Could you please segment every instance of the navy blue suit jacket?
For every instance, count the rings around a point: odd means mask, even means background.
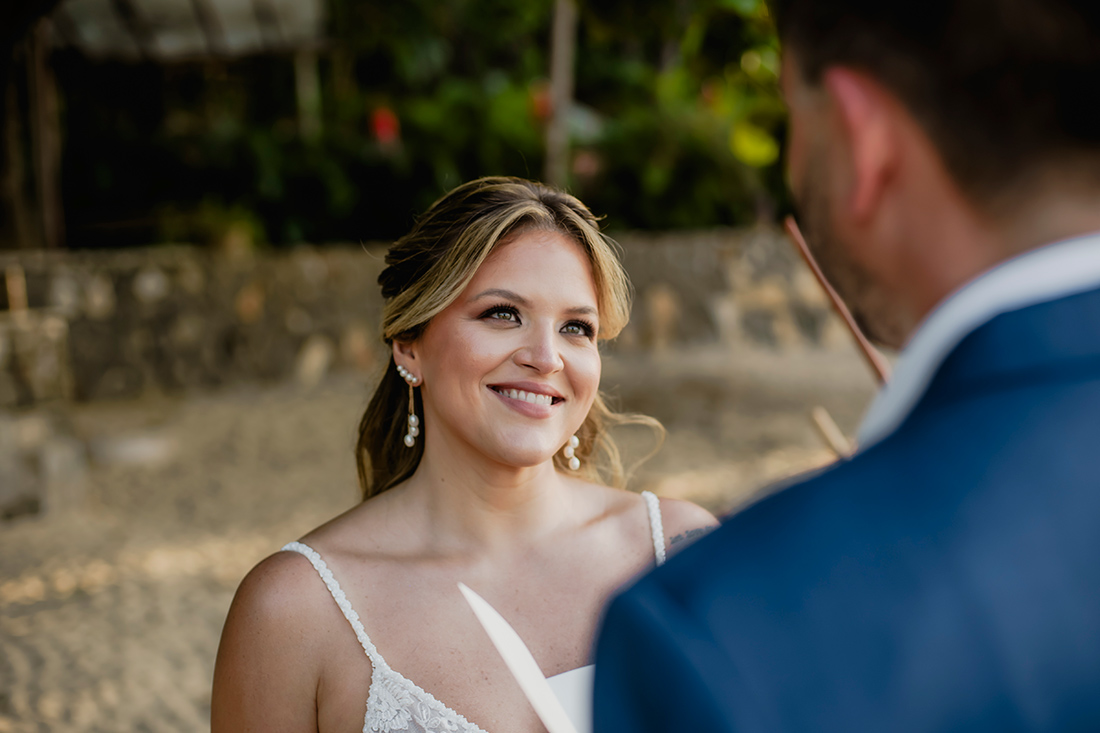
[[[854,457],[749,507],[612,601],[596,651],[595,731],[1100,731],[1100,292],[1096,290],[1000,315],[964,338],[941,365],[921,400],[893,434]]]

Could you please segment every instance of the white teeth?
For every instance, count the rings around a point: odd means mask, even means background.
[[[513,389],[501,390],[501,393],[512,399],[521,400],[531,404],[544,405],[551,405],[554,399],[549,395],[542,394]]]

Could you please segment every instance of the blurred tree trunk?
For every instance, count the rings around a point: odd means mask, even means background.
[[[692,10],[692,2],[688,0],[676,0],[673,10],[675,32],[670,33],[662,45],[658,67],[661,72],[666,72],[670,71],[682,62],[681,54],[683,38],[691,22]]]
[[[305,141],[314,142],[320,138],[322,133],[322,109],[321,86],[317,53],[311,49],[302,49],[295,52],[294,59],[296,94],[299,134]]]
[[[36,240],[32,233],[29,203],[27,199],[25,188],[26,179],[16,82],[5,73],[2,101],[3,137],[0,143],[0,162],[2,173],[0,181],[0,204],[2,208],[2,228],[0,236],[4,245],[20,248],[29,248],[35,246]]]
[[[32,247],[38,244],[30,203],[27,196],[27,173],[23,151],[23,128],[16,75],[26,72],[23,63],[17,63],[17,52],[28,49],[25,37],[38,20],[51,12],[60,0],[3,0],[0,4],[0,246]],[[24,54],[28,67],[34,63],[30,53]]]
[[[546,144],[545,181],[553,186],[564,187],[568,181],[570,149],[569,142],[569,122],[574,86],[574,69],[578,14],[575,0],[556,0],[551,39],[551,68],[550,85],[551,115],[547,125]]]
[[[61,139],[59,97],[56,80],[49,58],[51,50],[51,30],[48,19],[39,20],[31,34],[28,57],[31,131],[36,189],[41,219],[42,241],[47,248],[57,248],[64,245],[64,211],[62,205],[60,178],[61,160]]]

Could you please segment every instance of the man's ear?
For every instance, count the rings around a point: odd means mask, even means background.
[[[881,198],[895,171],[899,156],[896,113],[898,108],[890,94],[872,78],[858,71],[843,67],[835,67],[824,71],[822,82],[840,124],[840,132],[846,136],[846,148],[850,156],[851,186],[845,197],[848,213],[856,222],[867,221],[881,203]]]

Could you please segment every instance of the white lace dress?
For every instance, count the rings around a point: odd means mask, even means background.
[[[290,542],[281,549],[300,553],[310,561],[353,629],[373,668],[366,704],[363,733],[389,733],[394,730],[412,733],[486,733],[483,729],[442,703],[430,693],[390,667],[380,654],[368,636],[357,613],[352,607],[341,587],[320,555],[310,547],[300,542]],[[554,676],[548,679],[579,731],[590,730],[591,682],[593,669],[591,665]],[[663,564],[665,557],[665,543],[659,504],[656,496],[650,492],[642,492],[649,513],[656,563]]]

